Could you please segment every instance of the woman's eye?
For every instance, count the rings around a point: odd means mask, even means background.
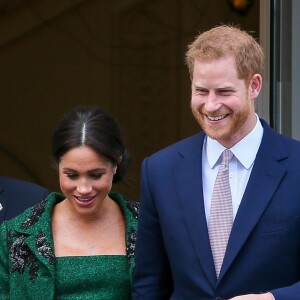
[[[66,173],[66,176],[71,179],[76,179],[78,176],[78,174],[72,173]]]
[[[89,175],[91,176],[90,177],[94,179],[98,179],[102,177],[103,173],[93,173]]]

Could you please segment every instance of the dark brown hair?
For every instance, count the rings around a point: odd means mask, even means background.
[[[114,118],[101,108],[93,106],[84,106],[82,107],[78,107],[65,115],[52,135],[52,155],[57,166],[58,165],[63,155],[71,149],[83,146],[90,147],[100,155],[105,157],[115,165],[117,165],[117,170],[113,180],[114,183],[122,180],[128,168],[129,162],[126,149],[123,141],[120,128]]]

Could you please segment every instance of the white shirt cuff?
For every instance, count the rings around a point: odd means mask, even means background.
[[[270,294],[272,296],[273,300],[276,300],[272,293],[270,292],[267,293]]]

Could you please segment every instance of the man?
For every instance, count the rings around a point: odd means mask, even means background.
[[[263,54],[261,47],[248,33],[232,26],[220,26],[200,34],[189,47],[186,56],[192,82],[191,108],[194,116],[204,131],[177,143],[145,159],[142,169],[141,202],[136,250],[136,267],[133,289],[133,300],[164,299],[182,300],[191,299],[207,300],[214,299],[255,300],[287,300],[300,299],[300,159],[300,143],[274,132],[265,122],[257,117],[253,103],[261,91]]]
[[[46,198],[49,193],[47,189],[33,183],[23,181],[7,177],[0,176],[0,224],[4,221],[10,219],[24,211],[27,208],[32,206]]]

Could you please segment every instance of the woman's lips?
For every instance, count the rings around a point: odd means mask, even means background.
[[[86,197],[80,196],[75,196],[74,194],[74,196],[79,204],[84,205],[88,205],[93,202],[93,201],[96,196],[97,195],[87,197],[85,196]]]

